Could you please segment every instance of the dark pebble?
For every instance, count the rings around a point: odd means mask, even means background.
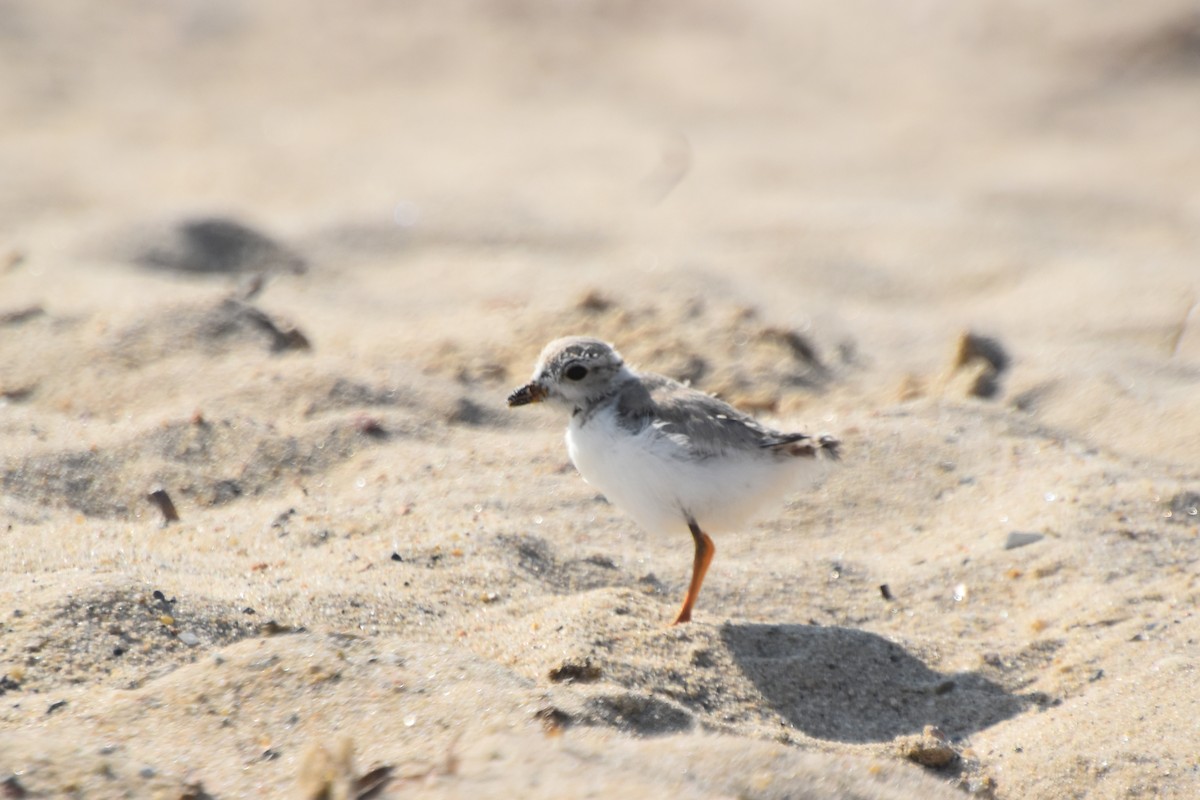
[[[1032,532],[1023,532],[1013,531],[1008,534],[1004,547],[1007,550],[1015,549],[1035,543],[1045,538],[1044,534]]]

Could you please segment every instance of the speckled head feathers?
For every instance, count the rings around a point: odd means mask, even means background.
[[[543,350],[535,367],[531,381],[513,392],[508,399],[508,405],[515,406],[539,401],[553,402],[578,408],[586,406],[597,399],[611,393],[615,378],[625,371],[624,361],[613,346],[599,339],[579,336],[569,336],[552,341]]]
[[[573,361],[590,367],[599,366],[620,366],[624,361],[613,345],[595,338],[576,336],[571,336],[555,340],[546,345],[539,357],[534,373],[534,378],[550,374],[558,376]]]

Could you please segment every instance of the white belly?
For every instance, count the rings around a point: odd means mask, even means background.
[[[731,454],[700,460],[686,460],[684,447],[649,426],[635,436],[617,425],[614,412],[606,410],[595,414],[582,425],[573,417],[565,435],[570,458],[583,477],[649,532],[660,533],[687,530],[688,519],[694,519],[704,532],[715,533],[743,528],[756,514],[788,492],[812,481],[824,471],[811,459],[781,457],[769,451],[754,451],[741,457]]]

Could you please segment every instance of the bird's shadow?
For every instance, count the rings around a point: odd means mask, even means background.
[[[872,633],[847,628],[795,625],[725,624],[720,634],[739,668],[777,713],[801,732],[818,739],[858,743],[886,741],[902,735],[921,731],[925,725],[936,725],[951,737],[962,737],[1019,714],[1029,706],[1045,704],[1045,697],[1016,695],[976,672],[944,674],[932,669],[901,646]]]

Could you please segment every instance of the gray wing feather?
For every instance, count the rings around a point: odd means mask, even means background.
[[[773,450],[783,455],[815,455],[818,450],[826,449],[830,455],[836,455],[836,442],[829,437],[814,438],[802,433],[785,433],[769,428],[717,398],[694,390],[668,378],[651,373],[639,375],[640,381],[632,381],[621,389],[617,398],[618,419],[631,431],[640,431],[649,425],[655,425],[662,434],[687,450],[690,455],[704,457],[720,455],[730,451],[757,448]]]

